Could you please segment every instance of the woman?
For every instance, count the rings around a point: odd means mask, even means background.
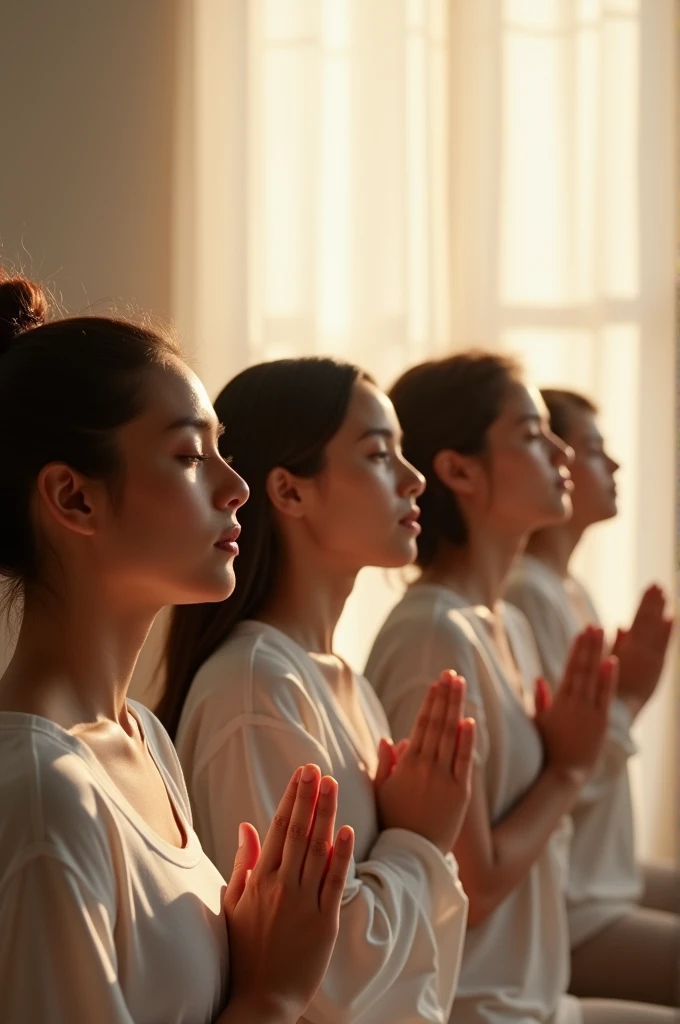
[[[175,612],[168,643],[166,691],[158,712],[176,739],[202,841],[219,866],[234,857],[233,827],[245,810],[258,827],[271,820],[280,779],[308,755],[339,780],[341,816],[355,827],[355,863],[343,897],[339,938],[326,976],[306,1018],[318,1024],[339,1021],[386,1024],[419,1020],[446,1022],[454,995],[467,906],[450,852],[467,803],[473,726],[461,721],[462,683],[447,673],[430,688],[407,747],[398,754],[385,739],[389,727],[370,687],[333,650],[333,632],[359,570],[366,565],[401,566],[414,559],[421,477],[401,456],[399,426],[388,398],[356,367],[327,358],[269,362],[247,369],[228,384],[217,399],[216,410],[225,427],[223,452],[249,481],[252,497],[243,511],[244,530],[235,598],[223,604],[181,608]],[[239,794],[228,793],[224,779],[240,776]]]
[[[157,612],[170,602],[220,601],[232,592],[236,513],[248,495],[246,484],[218,456],[217,421],[200,382],[185,365],[174,342],[148,329],[98,316],[45,322],[47,304],[39,286],[17,276],[0,281],[0,433],[8,455],[1,479],[0,571],[10,602],[21,601],[21,622],[15,653],[0,683],[0,1017],[11,1024],[210,1024],[293,1023],[303,1013],[325,970],[337,932],[339,903],[352,852],[351,829],[341,829],[329,863],[337,789],[312,763],[295,773],[278,808],[278,827],[268,833],[261,855],[256,830],[244,823],[228,889],[194,834],[183,776],[169,738],[153,714],[125,697],[137,656]]]
[[[419,577],[389,616],[375,641],[366,671],[386,709],[396,738],[407,733],[427,676],[449,666],[465,674],[469,709],[478,723],[471,802],[455,851],[469,902],[469,925],[452,1024],[529,1024],[631,1024],[672,1019],[672,1011],[613,1002],[583,1001],[568,996],[569,946],[563,889],[568,853],[568,814],[600,757],[616,676],[616,659],[602,660],[603,632],[590,628],[578,636],[552,703],[543,681],[534,690],[541,668],[528,625],[519,612],[501,601],[505,580],[528,532],[540,525],[563,521],[570,513],[569,450],[550,431],[540,395],[525,385],[519,365],[504,356],[470,351],[412,368],[396,384],[390,393],[404,431],[404,453],[426,476],[418,551]]]
[[[611,723],[609,748],[619,770],[591,781],[573,812],[574,830],[567,895],[572,953],[572,990],[581,994],[602,990],[610,975],[600,962],[615,941],[619,964],[626,948],[630,959],[610,991],[625,992],[629,998],[653,999],[663,984],[664,952],[676,933],[676,961],[680,975],[680,935],[676,921],[667,915],[680,913],[680,875],[669,867],[636,865],[632,805],[626,759],[636,751],[628,729],[657,686],[669,641],[672,619],[665,615],[665,595],[659,586],[647,588],[629,630],[619,630],[614,649],[620,664],[618,715]],[[506,595],[528,617],[539,649],[544,677],[554,686],[574,635],[586,625],[600,622],[587,589],[571,574],[572,557],[586,529],[613,517],[618,512],[615,477],[620,466],[607,454],[597,422],[597,409],[589,399],[570,391],[546,390],[541,392],[549,413],[551,429],[572,448],[573,514],[566,522],[544,527],[530,536],[524,557],[513,567]]]

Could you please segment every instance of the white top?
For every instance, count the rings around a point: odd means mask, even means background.
[[[224,881],[204,854],[191,825],[190,809],[178,761],[163,727],[148,710],[130,700],[128,706],[139,722],[189,841],[178,850],[153,833],[120,792],[87,745],[48,719],[21,713],[0,713],[0,1017],[9,1024],[204,1024],[214,1021],[226,997],[228,962],[226,925],[222,907]]]
[[[425,688],[445,669],[455,669],[467,680],[467,713],[477,720],[475,762],[484,775],[491,826],[501,819],[533,784],[543,767],[543,748],[533,721],[533,682],[541,669],[530,630],[521,613],[506,604],[501,607],[508,639],[525,688],[524,696],[516,693],[504,672],[493,643],[486,609],[469,607],[463,598],[445,586],[414,584],[391,612],[376,639],[365,670],[386,710],[396,739],[409,732]],[[581,1019],[579,1002],[566,994],[569,975],[569,946],[564,899],[570,827],[566,816],[525,878],[485,921],[468,930],[456,999],[451,1017],[452,1024],[500,1024],[504,1022],[552,1024],[577,1024]]]
[[[180,723],[177,746],[186,775],[199,834],[217,865],[226,868],[233,860],[237,825],[247,819],[263,834],[270,822],[290,775],[302,763],[313,762],[339,782],[338,826],[347,822],[355,829],[355,858],[341,907],[339,937],[323,984],[304,1019],[315,1024],[404,1024],[419,1021],[446,1022],[455,991],[467,915],[467,899],[458,881],[455,861],[419,835],[401,829],[379,830],[372,779],[377,766],[377,744],[389,730],[383,711],[366,681],[354,676],[357,693],[373,741],[368,749],[354,731],[324,674],[324,666],[282,632],[258,621],[241,622],[228,641],[203,665],[192,684]],[[237,789],[224,783],[238,778]]]
[[[629,711],[621,701],[613,700],[606,746],[596,773],[582,792],[572,814],[574,829],[567,896],[571,943],[576,946],[624,913],[641,898],[643,887],[642,877],[636,865],[632,803],[627,760],[637,749],[630,733],[632,721]],[[514,568],[507,591],[507,599],[520,608],[529,619],[542,661],[544,676],[553,688],[560,680],[573,639],[586,625],[599,623],[598,615],[585,588],[571,576],[564,579],[535,557],[526,555]]]

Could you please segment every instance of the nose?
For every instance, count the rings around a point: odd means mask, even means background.
[[[402,458],[403,468],[403,477],[400,491],[406,496],[417,498],[425,491],[426,479],[418,469],[405,459]]]
[[[607,455],[607,466],[609,471],[612,475],[618,471],[621,468],[619,463],[614,460],[611,456]]]
[[[249,494],[249,487],[243,478],[227,463],[223,463],[222,467],[223,471],[222,478],[216,492],[215,499],[215,506],[221,510],[230,509],[234,512],[248,500]]]

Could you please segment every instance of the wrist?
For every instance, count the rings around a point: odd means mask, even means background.
[[[554,761],[548,761],[545,766],[544,771],[553,782],[558,784],[566,789],[572,789],[576,794],[587,780],[592,770],[581,766],[576,766]]]

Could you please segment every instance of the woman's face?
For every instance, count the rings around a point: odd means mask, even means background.
[[[354,572],[365,566],[397,567],[411,563],[416,557],[416,539],[419,532],[417,499],[424,489],[424,477],[405,460],[401,452],[401,431],[392,403],[382,391],[366,381],[356,381],[344,421],[326,447],[324,468],[312,479],[298,479],[296,484],[304,501],[306,529],[326,563],[339,569]]]
[[[594,414],[586,410],[574,408],[569,413],[568,443],[575,453],[570,467],[573,483],[572,501],[574,525],[583,529],[595,523],[614,517],[617,513],[617,494],[615,475],[620,466],[605,451],[602,436],[597,426]]]
[[[568,466],[572,455],[565,444],[549,431],[547,410],[538,390],[514,381],[510,387],[500,414],[488,431],[486,451],[481,460],[486,469],[484,490],[480,506],[490,525],[505,532],[522,534],[541,527],[566,521],[571,513],[570,493],[572,486]]]
[[[248,487],[220,456],[217,446],[219,424],[201,381],[178,359],[167,367],[150,369],[147,385],[148,400],[144,412],[118,430],[117,436],[124,467],[120,501],[110,506],[104,528],[97,533],[98,559],[106,565],[109,578],[142,600],[158,606],[222,600],[230,595],[234,587],[233,559],[238,552],[236,512],[248,497]]]

